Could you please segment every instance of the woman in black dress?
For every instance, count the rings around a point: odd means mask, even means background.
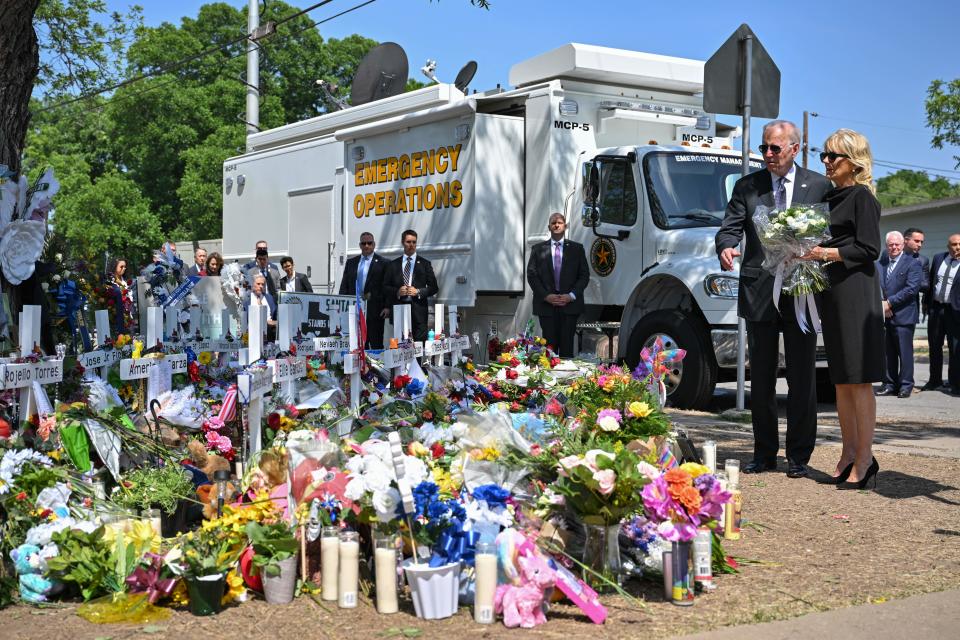
[[[825,166],[825,174],[836,186],[824,196],[830,207],[830,240],[815,248],[805,258],[827,262],[826,270],[831,287],[821,295],[822,330],[831,379],[836,386],[837,406],[843,441],[842,453],[831,483],[839,484],[849,480],[862,488],[880,469],[871,451],[876,421],[876,404],[872,383],[881,381],[884,367],[883,316],[879,283],[875,262],[879,257],[882,244],[879,226],[880,205],[875,196],[872,181],[872,158],[868,142],[864,136],[849,129],[840,129],[827,139],[820,157]]]

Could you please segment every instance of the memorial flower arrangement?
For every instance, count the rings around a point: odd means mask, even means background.
[[[762,205],[758,206],[753,219],[766,255],[762,266],[775,275],[776,286],[780,286],[783,292],[792,296],[802,296],[826,290],[830,285],[820,263],[797,259],[831,237],[829,231],[829,209],[825,203],[796,205],[784,210],[772,208]]]
[[[711,526],[723,515],[723,505],[730,500],[731,493],[722,490],[719,482],[706,467],[693,463],[686,463],[654,476],[642,491],[643,505],[649,519],[657,524],[658,534],[666,540],[688,542],[693,540],[699,526]]]
[[[565,497],[564,505],[578,515],[585,523],[611,525],[635,514],[644,508],[640,493],[648,483],[655,468],[628,449],[623,448],[616,452],[592,449],[580,454],[573,454],[560,458],[557,463],[558,480],[552,485],[552,491]]]

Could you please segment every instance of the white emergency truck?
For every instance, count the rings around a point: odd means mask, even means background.
[[[717,381],[735,379],[737,274],[720,272],[713,241],[733,186],[741,172],[740,152],[730,148],[732,129],[702,111],[703,61],[570,43],[512,67],[509,80],[514,89],[465,95],[452,85],[438,84],[249,136],[250,151],[224,162],[224,259],[247,259],[257,240],[267,239],[273,261],[288,253],[320,292],[336,292],[346,259],[359,253],[358,236],[367,230],[376,236],[378,252],[393,259],[401,255],[401,232],[410,227],[419,233],[418,252],[433,262],[441,290],[435,301],[460,306],[463,332],[486,336],[493,325],[504,336],[520,331],[531,316],[531,293],[524,276],[531,246],[547,238],[547,219],[553,211],[567,214],[570,238],[584,244],[592,271],[582,323],[607,331],[611,353],[635,366],[642,348],[658,336],[688,352],[668,377],[668,391],[675,407],[705,407]],[[751,171],[762,167],[758,158],[751,161]]]

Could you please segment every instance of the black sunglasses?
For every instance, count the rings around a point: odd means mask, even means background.
[[[761,154],[765,154],[768,150],[774,155],[779,155],[785,148],[778,145],[773,145],[761,144],[758,148]]]
[[[849,159],[851,157],[849,155],[840,153],[832,152],[821,152],[819,155],[821,162],[825,162],[828,158],[830,162],[835,162],[839,158],[845,158]]]
[[[362,246],[369,245],[373,245],[374,243],[374,241],[361,241],[358,243]]]

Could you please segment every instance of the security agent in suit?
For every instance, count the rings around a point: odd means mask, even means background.
[[[930,290],[929,286],[930,276],[930,259],[920,254],[920,252],[925,240],[925,236],[923,231],[914,227],[910,227],[903,232],[904,240],[904,254],[911,256],[921,263],[923,277],[918,296],[916,297],[918,308],[921,312],[924,318],[928,315],[928,297]]]
[[[281,275],[277,266],[269,261],[267,249],[256,249],[256,257],[253,266],[246,270],[246,275],[252,286],[254,276],[260,275],[264,277],[266,282],[266,291],[276,300]]]
[[[188,269],[186,274],[187,276],[206,275],[206,269],[207,251],[202,248],[197,248],[195,251],[195,264]]]
[[[366,347],[372,349],[383,349],[384,322],[391,312],[384,299],[384,277],[389,261],[375,252],[376,242],[372,233],[365,232],[360,235],[359,244],[361,255],[350,258],[346,263],[338,294],[355,296],[359,273],[362,286],[361,297],[366,303],[366,314],[367,340]]]
[[[293,259],[288,256],[284,256],[280,262],[281,268],[285,274],[279,279],[279,292],[312,292],[313,288],[306,275],[295,271],[295,267]]]
[[[416,251],[418,236],[415,230],[407,229],[402,234],[402,240],[404,255],[388,264],[385,272],[383,290],[386,304],[409,304],[411,308],[412,334],[415,341],[426,340],[428,332],[427,324],[428,318],[428,299],[438,293],[439,287],[430,261],[418,256]],[[408,276],[405,280],[405,272]]]
[[[743,467],[745,474],[776,469],[776,456],[779,448],[776,388],[779,354],[779,333],[783,332],[788,387],[786,452],[789,477],[805,477],[808,472],[806,467],[816,442],[816,407],[815,364],[816,333],[803,333],[797,322],[792,299],[778,292],[780,314],[773,304],[773,274],[763,269],[764,252],[752,219],[758,205],[771,207],[820,202],[831,186],[826,177],[795,165],[795,157],[800,147],[800,138],[796,126],[789,121],[775,120],[764,126],[761,150],[767,168],[749,174],[736,182],[715,242],[723,271],[734,270],[733,260],[740,255],[738,244],[746,236],[745,250],[740,264],[738,315],[745,318],[750,359],[750,400],[755,443],[753,460]]]
[[[895,230],[886,235],[887,252],[877,262],[881,286],[885,324],[886,369],[881,387],[875,395],[897,395],[901,398],[910,397],[914,386],[914,367],[913,338],[919,315],[916,299],[922,284],[923,274],[921,262],[904,251],[904,236]]]
[[[560,357],[574,357],[574,338],[577,320],[584,308],[584,292],[589,280],[589,269],[583,246],[579,243],[564,239],[566,220],[562,213],[552,213],[548,221],[551,239],[533,246],[527,266],[527,280],[533,292],[533,312],[538,316],[543,336],[548,344],[556,348]],[[560,267],[559,273],[555,270],[558,263]]]
[[[942,346],[945,335],[948,343],[948,384],[943,387],[931,387],[960,396],[960,234],[953,234],[948,239],[948,251],[935,255],[931,263],[931,289],[929,306],[928,335],[931,365],[930,382],[925,388],[933,383],[942,381]],[[938,359],[934,363],[934,353]]]

